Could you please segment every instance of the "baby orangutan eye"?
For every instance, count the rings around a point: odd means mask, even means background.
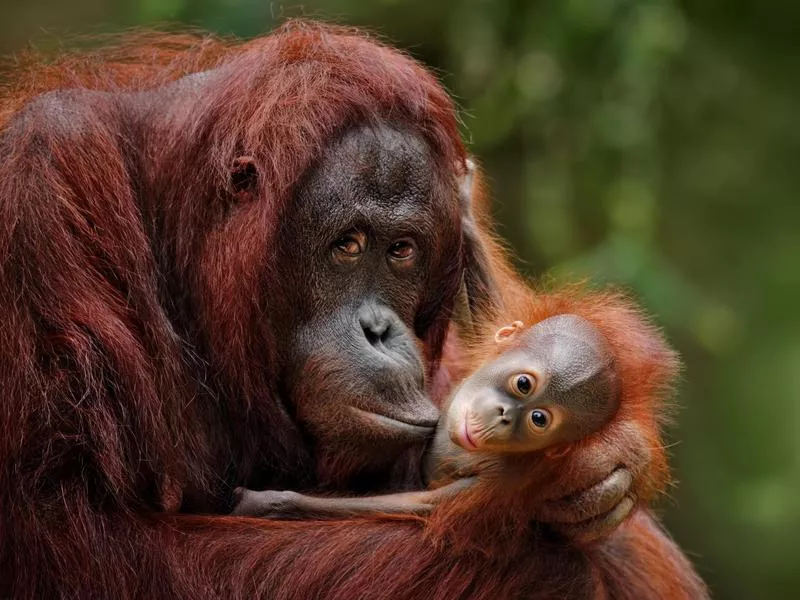
[[[545,410],[541,409],[534,409],[531,413],[531,422],[535,428],[543,430],[547,428],[550,424],[552,420],[549,412]]]
[[[519,374],[512,377],[510,383],[511,389],[514,394],[518,396],[525,397],[529,396],[535,388],[536,380],[533,376],[526,374]]]

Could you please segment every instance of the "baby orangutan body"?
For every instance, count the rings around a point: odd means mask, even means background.
[[[613,357],[602,336],[587,320],[575,315],[565,314],[546,319],[525,330],[519,321],[496,332],[495,342],[506,347],[500,355],[482,365],[461,383],[449,400],[424,457],[423,470],[428,490],[364,497],[315,497],[289,491],[253,491],[241,488],[237,490],[238,500],[233,515],[275,518],[331,518],[378,514],[427,514],[439,502],[488,478],[507,481],[526,480],[526,456],[542,451],[556,456],[568,452],[571,444],[598,431],[613,418],[619,406],[619,392]]]

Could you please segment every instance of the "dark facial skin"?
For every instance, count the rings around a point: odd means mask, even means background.
[[[454,393],[440,422],[425,459],[426,476],[433,490],[359,498],[315,498],[291,492],[255,492],[241,490],[234,514],[278,518],[310,516],[337,517],[364,514],[425,514],[438,502],[476,484],[489,473],[496,480],[525,478],[525,471],[520,471],[518,456],[568,444],[596,432],[612,419],[619,406],[619,390],[611,353],[598,331],[585,320],[574,315],[559,315],[545,320],[498,343],[508,344],[508,349],[469,376]]]
[[[439,414],[424,392],[424,368],[420,352],[426,324],[419,321],[426,291],[435,286],[445,258],[458,253],[458,229],[446,225],[458,218],[446,211],[458,212],[453,182],[440,182],[427,145],[416,136],[386,127],[352,129],[323,152],[321,160],[302,183],[291,208],[293,217],[278,234],[279,264],[294,264],[284,284],[283,317],[276,325],[286,343],[280,357],[285,392],[300,424],[316,441],[323,468],[339,472],[368,466],[381,467],[391,462],[403,450],[432,436]]]

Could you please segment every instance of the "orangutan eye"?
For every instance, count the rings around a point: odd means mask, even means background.
[[[550,424],[552,419],[550,414],[548,411],[541,409],[534,409],[531,413],[531,421],[534,427],[538,429],[546,429]]]
[[[408,239],[401,239],[391,245],[388,251],[389,254],[392,259],[398,261],[406,261],[412,259],[416,253],[416,249],[413,242]]]
[[[519,374],[512,377],[510,383],[512,391],[515,394],[522,397],[527,397],[532,393],[535,387],[536,381],[533,376],[526,374]]]
[[[355,259],[364,252],[366,245],[366,237],[363,233],[356,231],[352,231],[347,233],[335,241],[333,245],[333,252],[341,258],[348,259]]]

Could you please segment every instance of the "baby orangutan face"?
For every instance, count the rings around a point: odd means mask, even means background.
[[[498,332],[497,342],[508,346],[500,356],[481,367],[461,384],[451,401],[446,416],[446,424],[451,441],[468,451],[499,453],[530,452],[581,439],[603,427],[614,416],[619,404],[619,393],[612,355],[600,333],[586,320],[574,315],[559,315],[540,322],[525,330],[519,322]]]

